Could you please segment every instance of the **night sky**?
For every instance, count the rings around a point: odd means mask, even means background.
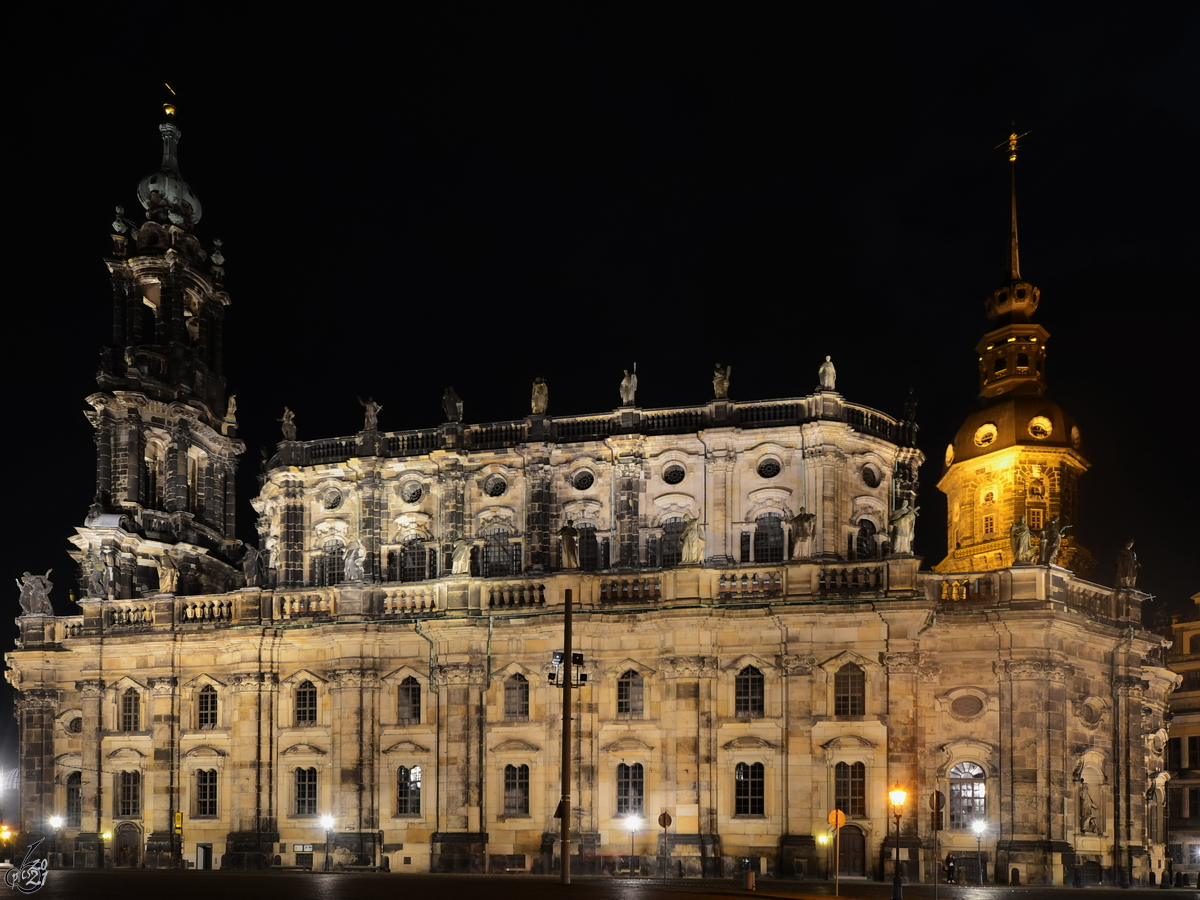
[[[1111,584],[1117,547],[1132,537],[1144,570],[1138,586],[1182,609],[1200,586],[1189,444],[1196,439],[1196,149],[1200,132],[1200,26],[1192,4],[1090,19],[1063,5],[954,5],[954,20],[915,13],[909,3],[801,18],[700,5],[656,18],[595,8],[564,19],[448,7],[441,22],[405,18],[255,23],[201,8],[131,6],[20,78],[8,106],[6,189],[10,440],[5,443],[11,512],[2,554],[9,576],[53,567],[55,609],[71,615],[76,574],[66,539],[83,520],[94,489],[94,442],[82,412],[110,326],[111,292],[104,263],[115,204],[140,220],[135,185],[159,164],[164,79],[178,90],[181,171],[203,204],[200,240],[223,239],[231,307],[226,326],[226,367],[247,449],[239,485],[239,536],[251,541],[260,449],[275,443],[283,405],[296,411],[301,440],[352,434],[363,426],[357,395],[376,397],[384,431],[438,425],[442,388],[454,385],[473,424],[525,416],[533,377],[547,378],[552,416],[613,410],[622,369],[637,361],[642,408],[706,403],[714,361],[733,364],[733,400],[803,396],[816,388],[818,364],[831,354],[845,398],[898,415],[908,387],[917,390],[924,466],[915,549],[932,565],[945,555],[945,500],[936,489],[944,448],[977,400],[976,342],[988,328],[982,302],[1004,275],[1010,164],[996,147],[1013,128],[1028,133],[1017,166],[1022,273],[1043,291],[1037,320],[1049,330],[1049,393],[1079,424],[1092,470],[1083,478],[1077,535],[1099,561],[1092,580]],[[15,723],[0,715],[0,768],[14,764]]]

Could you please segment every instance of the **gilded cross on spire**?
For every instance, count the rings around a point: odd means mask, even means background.
[[[1004,149],[1008,154],[1009,161],[1012,165],[1011,186],[1011,214],[1010,235],[1008,253],[1008,274],[1010,280],[1015,281],[1020,280],[1015,189],[1015,163],[1020,140],[1031,132],[1019,134],[1015,131],[1015,121],[1014,128],[1007,140],[997,145],[995,149]]]
[[[173,100],[163,103],[164,111],[168,117],[175,115],[176,109]],[[173,99],[176,95],[176,93],[169,83],[163,82],[166,88]]]

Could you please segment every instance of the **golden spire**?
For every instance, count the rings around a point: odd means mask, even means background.
[[[163,104],[164,111],[168,117],[174,116],[176,112],[175,104],[172,101],[168,101]],[[176,96],[176,93],[169,83],[164,83],[167,90],[170,94],[172,98]]]
[[[1011,212],[1008,263],[1008,278],[1014,282],[1020,280],[1016,206],[1015,191],[1015,165],[1020,139],[1030,133],[1017,134],[1014,129],[1006,140],[994,148],[1006,150],[1011,166]]]

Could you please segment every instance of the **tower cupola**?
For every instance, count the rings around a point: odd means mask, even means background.
[[[190,229],[201,220],[202,210],[200,202],[180,173],[178,166],[178,144],[182,134],[174,122],[175,110],[173,104],[163,104],[168,120],[159,126],[163,141],[163,156],[160,168],[144,177],[138,184],[137,195],[139,201],[145,209],[147,219]]]

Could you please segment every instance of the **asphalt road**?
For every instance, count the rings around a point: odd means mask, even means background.
[[[558,900],[565,897],[580,900],[677,900],[690,897],[705,898],[762,896],[802,900],[833,897],[833,883],[759,880],[755,894],[749,894],[734,880],[667,882],[648,879],[576,878],[570,886],[559,885],[557,877],[291,873],[224,871],[80,870],[50,870],[42,887],[30,895],[38,900],[236,900],[394,900],[401,897],[506,900]],[[1118,897],[1130,900],[1163,900],[1167,897],[1200,899],[1200,891],[1179,889],[1053,888],[1026,886],[938,887],[938,900],[1035,900],[1040,897]],[[888,900],[892,895],[892,885],[859,881],[842,881],[839,896],[856,900]],[[904,888],[905,900],[933,900],[933,886],[910,885]]]

